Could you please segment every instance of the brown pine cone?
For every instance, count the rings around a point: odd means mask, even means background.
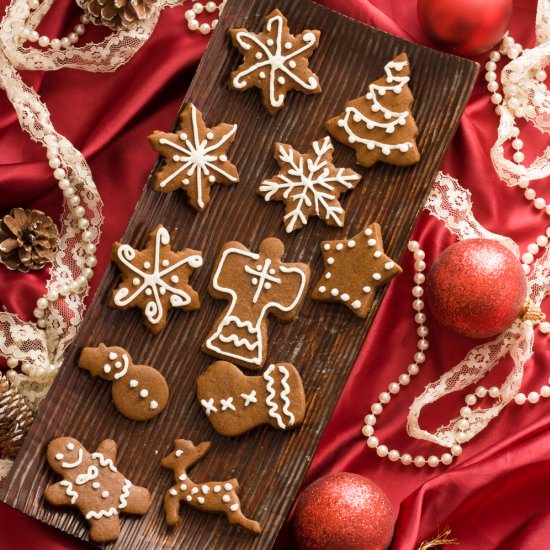
[[[0,261],[5,264],[8,269],[24,272],[31,270],[41,270],[45,264],[52,261],[57,247],[58,239],[58,230],[52,219],[41,211],[15,208],[0,220]]]
[[[90,18],[95,25],[103,25],[113,30],[130,28],[137,23],[148,18],[153,10],[155,0],[76,0],[78,5]]]
[[[33,421],[33,417],[31,412],[21,395],[2,373],[0,373],[0,458],[15,458]]]

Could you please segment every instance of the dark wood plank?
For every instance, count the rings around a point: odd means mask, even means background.
[[[195,379],[213,360],[198,349],[226,303],[213,300],[207,293],[209,275],[217,252],[225,241],[236,239],[255,249],[262,239],[273,234],[285,240],[288,261],[308,262],[312,269],[312,282],[323,272],[318,242],[354,234],[367,223],[375,220],[382,224],[387,254],[399,259],[469,96],[478,69],[475,63],[421,47],[358,23],[305,0],[230,0],[185,99],[201,108],[208,122],[233,121],[240,125],[231,155],[240,172],[242,182],[232,188],[213,187],[213,199],[206,212],[198,215],[188,207],[183,193],[164,195],[145,189],[122,241],[141,247],[148,233],[158,222],[167,225],[177,246],[205,250],[206,263],[192,280],[202,299],[202,309],[196,313],[171,312],[166,330],[154,337],[143,326],[139,311],[121,312],[106,308],[107,297],[119,278],[114,265],[108,269],[75,342],[0,495],[5,502],[32,516],[86,540],[88,527],[75,511],[55,509],[43,504],[43,488],[55,478],[43,459],[46,442],[59,435],[74,435],[90,448],[108,436],[119,442],[120,469],[134,482],[151,488],[155,504],[145,519],[124,519],[117,548],[137,550],[168,548],[233,549],[270,548],[289,510],[322,433],[355,360],[382,297],[380,293],[366,322],[357,318],[341,305],[317,303],[308,298],[298,317],[289,326],[271,321],[268,361],[291,361],[301,371],[309,403],[304,427],[292,433],[281,433],[266,426],[237,439],[224,438],[214,433],[195,398]],[[283,231],[281,203],[265,203],[255,193],[255,184],[278,171],[271,152],[275,141],[287,142],[302,150],[324,134],[323,122],[341,111],[345,101],[364,93],[369,83],[381,76],[384,64],[401,51],[408,52],[412,69],[411,88],[415,97],[414,113],[420,132],[418,141],[423,160],[414,167],[406,169],[380,164],[369,170],[354,166],[354,151],[336,144],[336,165],[353,167],[364,174],[364,181],[343,200],[348,219],[345,229],[330,228],[313,218],[307,227],[288,237]],[[239,64],[240,56],[229,44],[227,28],[244,26],[258,31],[264,16],[276,6],[288,16],[293,31],[311,27],[322,31],[321,43],[310,64],[321,78],[323,93],[312,96],[290,93],[285,110],[273,117],[267,116],[256,90],[238,94],[227,90],[227,75]],[[258,538],[228,525],[223,517],[211,516],[183,507],[181,525],[171,532],[164,526],[162,495],[171,483],[171,472],[161,470],[159,463],[177,437],[213,441],[211,452],[191,472],[195,481],[235,477],[240,480],[243,510],[263,524],[264,533]],[[167,411],[148,423],[134,423],[119,415],[110,402],[110,385],[75,368],[80,348],[102,342],[126,347],[137,362],[154,365],[168,378],[172,393]]]

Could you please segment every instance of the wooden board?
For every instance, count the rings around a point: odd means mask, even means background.
[[[55,509],[43,503],[45,485],[57,479],[45,462],[45,444],[55,436],[74,435],[92,450],[101,439],[111,437],[119,443],[119,467],[134,483],[149,487],[155,502],[149,514],[141,519],[124,518],[116,548],[137,550],[169,548],[232,549],[270,548],[291,506],[310,461],[382,299],[380,292],[367,320],[359,320],[340,304],[322,304],[307,298],[298,317],[289,325],[271,321],[268,360],[293,362],[302,374],[309,404],[304,427],[288,434],[265,426],[237,439],[224,438],[214,432],[195,398],[195,379],[213,360],[198,349],[225,305],[207,295],[208,280],[217,252],[226,241],[236,239],[256,250],[262,238],[273,235],[285,240],[287,260],[310,263],[313,282],[323,273],[319,241],[353,235],[368,222],[377,221],[382,225],[387,254],[399,259],[469,96],[478,65],[401,40],[303,0],[229,0],[185,100],[195,102],[210,124],[225,121],[238,123],[237,137],[230,154],[240,171],[241,183],[232,187],[213,186],[212,202],[202,215],[190,209],[182,192],[163,195],[145,188],[122,240],[141,248],[149,231],[160,222],[170,230],[176,249],[187,247],[204,250],[206,262],[191,280],[203,300],[199,313],[170,312],[168,327],[156,337],[145,329],[139,311],[121,312],[107,308],[108,296],[120,277],[113,265],[108,269],[76,339],[11,472],[2,487],[0,497],[15,508],[80,538],[87,539],[87,524],[74,509]],[[266,203],[255,194],[255,184],[278,172],[272,153],[275,140],[293,144],[298,150],[306,150],[312,141],[325,135],[323,124],[327,118],[341,112],[345,101],[366,92],[368,83],[382,76],[385,63],[402,51],[408,52],[412,69],[411,88],[415,97],[413,111],[420,131],[418,143],[423,159],[414,167],[402,168],[381,164],[367,170],[354,165],[354,151],[336,143],[335,165],[353,167],[364,175],[364,181],[342,200],[348,217],[345,229],[328,228],[320,219],[311,219],[307,227],[289,236],[283,232],[281,203]],[[227,89],[228,74],[240,63],[240,54],[229,44],[227,28],[243,26],[258,32],[265,16],[276,6],[288,16],[293,32],[306,28],[321,29],[321,42],[310,63],[320,77],[324,93],[310,96],[290,92],[285,109],[272,118],[264,111],[257,89],[238,94]],[[196,482],[236,477],[240,480],[243,511],[263,524],[264,532],[259,538],[226,523],[225,518],[201,513],[183,506],[181,525],[170,532],[164,525],[162,498],[172,479],[171,472],[160,469],[159,460],[169,452],[174,438],[213,441],[212,450],[191,472]],[[75,367],[80,348],[102,342],[127,348],[137,363],[152,364],[166,376],[172,393],[167,411],[148,423],[134,423],[119,415],[110,402],[110,386]]]

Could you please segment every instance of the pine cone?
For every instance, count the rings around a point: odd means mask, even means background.
[[[58,230],[52,219],[41,211],[18,208],[14,208],[8,215],[4,216],[0,222],[0,259],[8,269],[24,272],[31,270],[41,270],[45,264],[52,261],[56,250],[58,238]]]
[[[103,25],[113,30],[129,28],[141,21],[147,19],[152,13],[155,0],[76,0],[79,6],[90,18],[95,25]]]
[[[15,458],[30,427],[33,421],[33,417],[31,412],[21,395],[2,373],[0,373],[0,458]]]

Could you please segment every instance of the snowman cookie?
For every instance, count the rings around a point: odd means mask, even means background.
[[[73,506],[78,508],[90,525],[90,539],[97,543],[103,543],[116,540],[120,532],[120,514],[145,515],[151,506],[151,495],[147,489],[132,484],[116,467],[117,457],[117,443],[109,439],[102,441],[95,452],[91,453],[76,439],[69,437],[60,437],[50,442],[47,449],[47,460],[51,468],[64,479],[47,487],[45,494],[46,501],[55,506]]]
[[[112,381],[112,396],[113,402],[121,414],[132,420],[143,421],[148,420],[161,413],[166,406],[169,396],[169,389],[165,379],[159,372],[150,366],[133,364],[130,354],[124,349],[120,347],[110,347],[100,344],[97,348],[86,347],[82,350],[79,360],[78,366],[83,369],[89,371],[92,376],[98,376],[106,380]]]
[[[288,363],[271,364],[261,376],[246,376],[233,364],[223,361],[215,361],[197,378],[197,396],[209,421],[217,432],[226,436],[237,436],[265,423],[281,430],[296,428],[302,423],[305,413],[306,401],[301,378],[294,366]]]

